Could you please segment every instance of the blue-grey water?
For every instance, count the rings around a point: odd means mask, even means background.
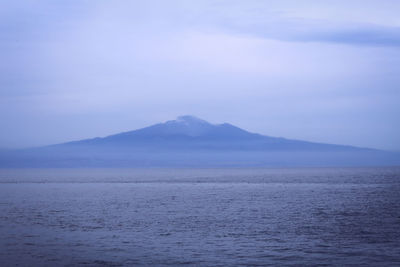
[[[41,169],[0,170],[0,266],[178,266],[182,265],[195,266],[303,266],[322,265],[345,266],[400,266],[400,167],[387,168],[253,169]]]

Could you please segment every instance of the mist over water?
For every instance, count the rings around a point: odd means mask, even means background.
[[[0,262],[5,266],[51,266],[82,265],[86,266],[173,265],[203,266],[310,265],[324,264],[329,265],[397,266],[400,262],[400,167],[388,168],[229,169],[40,169],[0,170]]]

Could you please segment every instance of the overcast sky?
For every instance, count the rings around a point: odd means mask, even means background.
[[[341,0],[211,1],[159,0],[128,1],[40,0],[25,1],[3,0],[0,5],[0,147],[8,148],[43,145],[111,134],[143,127],[187,114],[194,115],[214,123],[228,122],[250,131],[267,135],[321,142],[396,150],[400,149],[400,0]]]

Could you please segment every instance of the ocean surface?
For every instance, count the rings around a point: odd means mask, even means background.
[[[335,266],[400,266],[400,167],[386,168],[320,168],[268,169],[22,169],[18,170],[0,169],[0,266],[228,266],[312,266],[316,265]]]

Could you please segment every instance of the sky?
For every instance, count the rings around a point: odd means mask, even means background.
[[[273,0],[269,1],[205,0],[200,1],[170,0],[125,1],[121,0],[24,0],[20,1],[2,0],[0,6],[0,148],[17,148],[52,144],[107,135],[140,128],[190,114],[214,123],[228,122],[252,132],[273,136],[328,143],[351,145],[400,151],[400,0]]]

